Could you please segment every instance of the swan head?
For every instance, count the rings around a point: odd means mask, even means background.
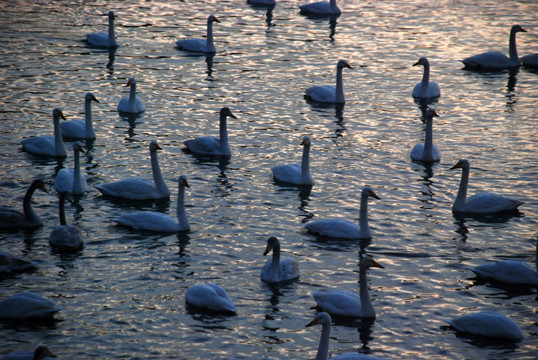
[[[435,109],[429,108],[428,108],[426,112],[426,118],[431,119],[434,117],[439,117]]]
[[[56,118],[60,118],[64,120],[66,120],[66,119],[61,109],[62,108],[55,108],[53,111],[53,117]]]
[[[161,148],[156,140],[154,140],[152,141],[151,142],[149,146],[150,148],[150,151],[162,150],[162,148]]]
[[[237,119],[236,118],[228,107],[224,107],[220,110],[220,114],[223,116],[226,116],[231,117],[235,119]]]
[[[34,352],[33,359],[37,359],[40,360],[45,359],[51,357],[57,357],[48,347],[44,346],[40,346],[36,348]]]
[[[108,14],[108,18],[111,19],[115,19],[116,17],[114,13],[114,11],[109,11]]]
[[[465,169],[469,169],[470,168],[470,164],[468,160],[465,159],[461,159],[452,167],[449,169],[451,170],[459,168]]]
[[[374,267],[381,268],[385,269],[384,268],[384,267],[371,257],[370,256],[366,256],[362,258],[359,263],[359,266],[361,269],[366,268],[366,269]]]
[[[126,86],[127,87],[132,86],[136,86],[136,80],[133,78],[129,78],[127,83]]]
[[[311,140],[310,137],[309,137],[305,135],[302,140],[301,145],[309,145],[311,144]]]
[[[412,65],[414,66],[421,65],[426,66],[424,65],[429,65],[429,62],[427,58],[425,57],[420,57],[418,61]]]
[[[85,99],[87,101],[94,101],[98,103],[99,103],[99,102],[96,97],[95,97],[93,93],[89,92],[87,94],[86,92]]]
[[[371,188],[367,186],[365,187],[364,187],[361,193],[362,196],[367,197],[372,197],[376,199],[380,200],[380,199],[375,193],[372,188]]]
[[[216,16],[212,15],[210,15],[207,20],[208,22],[208,24],[213,22],[217,22],[220,23],[220,22]]]
[[[263,254],[265,257],[272,249],[280,246],[279,240],[275,237],[270,237],[267,241],[267,245],[265,250]]]
[[[344,68],[344,67],[348,68],[353,69],[349,64],[348,61],[344,60],[339,60],[337,64],[337,68]]]
[[[514,32],[526,32],[528,31],[524,29],[524,28],[519,25],[513,25],[511,31]]]
[[[73,148],[74,152],[80,152],[84,153],[85,152],[83,147],[81,143],[77,142],[73,144]]]
[[[307,327],[308,327],[319,324],[324,325],[331,324],[332,320],[330,316],[327,312],[321,312],[317,314],[316,314],[315,318],[309,323],[306,325],[304,326]]]
[[[44,181],[40,179],[35,179],[31,186],[36,189],[39,189],[45,192],[45,193],[49,193],[45,186],[45,182]]]
[[[187,177],[184,175],[180,175],[178,181],[180,186],[189,187],[190,187],[189,182],[188,184]]]

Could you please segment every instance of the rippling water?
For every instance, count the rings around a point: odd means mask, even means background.
[[[52,324],[1,325],[0,353],[47,344],[60,358],[247,359],[314,358],[321,329],[303,327],[314,317],[312,290],[335,287],[358,292],[358,244],[319,240],[301,231],[301,223],[334,215],[357,220],[360,190],[368,183],[382,199],[369,201],[373,243],[365,250],[386,267],[369,271],[369,286],[378,318],[373,322],[337,322],[331,333],[330,354],[359,351],[389,359],[502,358],[535,359],[537,352],[537,289],[505,287],[477,281],[466,267],[506,258],[533,263],[537,236],[537,137],[538,74],[523,68],[516,72],[474,73],[461,70],[461,58],[494,48],[507,52],[509,27],[517,22],[529,30],[516,38],[520,55],[538,52],[538,5],[531,1],[439,1],[433,9],[430,1],[339,1],[343,14],[336,22],[299,16],[296,1],[279,1],[272,12],[238,1],[148,1],[118,3],[61,1],[31,2],[18,0],[0,3],[0,138],[1,204],[19,208],[29,182],[43,177],[52,189],[58,169],[72,166],[72,153],[63,162],[35,157],[21,151],[19,139],[51,132],[51,109],[60,106],[69,120],[83,115],[83,95],[91,90],[101,102],[92,106],[98,140],[87,144],[88,151],[82,156],[83,171],[91,190],[67,208],[68,221],[82,228],[87,242],[81,254],[68,256],[52,253],[46,239],[57,222],[57,197],[37,192],[33,204],[46,225],[35,231],[0,233],[0,249],[39,262],[39,270],[0,281],[0,299],[22,290],[31,290],[52,299],[63,308]],[[178,175],[187,174],[190,184],[186,200],[192,231],[184,235],[151,235],[113,226],[109,219],[141,208],[174,214],[176,195],[164,202],[137,205],[113,202],[100,196],[94,185],[132,176],[151,177],[147,145],[156,138],[161,146],[160,163],[169,188],[175,189]],[[461,157],[472,161],[470,192],[494,191],[525,201],[518,215],[510,218],[456,219],[451,211],[461,172],[448,170]],[[442,152],[442,161],[429,169],[410,160],[409,152],[423,137],[420,107],[411,99],[411,89],[422,77],[422,68],[410,66],[424,55],[432,65],[432,79],[440,84],[442,96],[434,105],[441,117],[434,122],[434,140]],[[442,319],[475,310],[495,309],[513,318],[523,330],[524,339],[514,344],[462,337],[446,327]],[[182,152],[182,141],[204,134],[218,135],[218,109],[227,105],[239,119],[228,122],[233,155],[229,162],[203,161]],[[301,280],[275,289],[259,281],[266,239],[273,234],[281,239],[284,252],[301,260]],[[187,287],[206,280],[224,285],[238,307],[237,317],[201,315],[186,309],[184,297]],[[300,139],[306,134],[313,138],[311,167],[316,183],[311,190],[279,186],[272,181],[270,166],[301,161]],[[321,107],[305,102],[302,91],[313,84],[333,84],[336,61],[346,58],[355,69],[344,69],[345,108]],[[175,50],[175,40],[205,35],[205,19],[212,12],[222,21],[214,26],[217,55],[210,60]],[[107,10],[115,10],[119,47],[115,53],[90,49],[81,41],[86,33],[106,30]],[[135,77],[148,110],[136,119],[120,118],[115,110],[119,99],[129,92],[124,86],[128,77]]]

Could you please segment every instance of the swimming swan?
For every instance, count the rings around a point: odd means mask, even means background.
[[[130,86],[130,95],[127,97],[123,97],[120,101],[116,110],[120,113],[133,114],[137,114],[141,113],[145,111],[145,105],[141,99],[141,98],[136,95],[136,80],[130,77],[125,87]]]
[[[300,13],[305,15],[318,16],[341,16],[341,11],[338,7],[335,0],[331,0],[329,1],[320,1],[303,5],[299,5]]]
[[[115,39],[115,32],[114,21],[116,17],[113,11],[108,11],[108,34],[104,33],[94,33],[86,35],[87,39],[86,40],[89,45],[94,47],[113,48],[118,47],[117,43]]]
[[[152,170],[153,178],[153,182],[144,178],[136,177],[104,184],[95,186],[103,195],[108,196],[131,200],[149,200],[168,199],[170,196],[170,192],[163,178],[159,164],[158,159],[157,151],[162,149],[156,141],[152,141],[149,146]]]
[[[227,117],[236,118],[228,107],[223,107],[220,111],[220,120],[219,127],[220,137],[205,136],[185,141],[184,144],[187,148],[187,150],[200,155],[213,156],[231,156],[231,153],[228,142],[227,121]]]
[[[29,351],[25,350],[17,351],[4,355],[0,360],[42,360],[46,359],[57,356],[45,346],[39,346],[33,351]]]
[[[336,83],[336,87],[331,85],[319,86],[314,86],[306,89],[306,96],[313,101],[321,103],[334,103],[341,104],[345,103],[345,100],[343,87],[342,70],[344,67],[348,68],[353,69],[346,60],[339,60],[337,64]]]
[[[36,263],[19,258],[11,255],[11,254],[1,251],[0,252],[0,276],[3,275],[18,273],[31,270],[35,268]]]
[[[176,45],[178,49],[192,52],[207,53],[215,53],[216,51],[213,40],[213,34],[212,25],[214,21],[220,23],[216,16],[210,15],[207,19],[207,35],[206,40],[196,38],[190,39],[185,39],[177,41]]]
[[[505,315],[492,311],[483,311],[481,312],[473,313],[460,316],[450,319],[445,319],[443,320],[460,332],[489,337],[516,340],[523,338],[523,335],[518,325],[511,319]]]
[[[33,318],[38,318],[42,319],[51,318],[56,313],[61,310],[51,301],[43,297],[32,292],[22,292],[14,295],[1,301],[0,302],[0,319],[17,320],[21,320]]]
[[[121,225],[139,230],[144,230],[158,232],[165,232],[169,233],[186,231],[190,230],[190,225],[186,215],[184,199],[185,187],[190,187],[187,181],[187,178],[184,174],[179,177],[177,208],[176,212],[177,216],[176,220],[170,216],[160,212],[148,211],[141,211],[128,214],[112,220]]]
[[[262,281],[269,283],[274,283],[290,281],[299,278],[299,264],[297,260],[287,257],[280,258],[280,241],[275,237],[270,237],[267,241],[266,249],[263,254],[264,256],[273,251],[272,259],[269,259],[264,266],[260,276]]]
[[[428,108],[425,115],[426,124],[425,135],[425,143],[420,143],[415,145],[410,154],[411,158],[416,161],[422,161],[431,162],[440,161],[441,157],[440,152],[438,148],[433,142],[433,133],[432,129],[433,125],[433,117],[437,117],[439,116],[435,110]]]
[[[74,158],[74,169],[69,169],[63,168],[58,172],[55,183],[55,189],[59,192],[67,191],[74,195],[79,195],[89,190],[84,176],[80,170],[80,153],[85,151],[80,143],[73,144]]]
[[[367,239],[371,238],[371,234],[368,223],[368,215],[367,210],[368,198],[372,197],[376,199],[380,199],[370,187],[364,187],[361,193],[360,214],[359,225],[344,219],[326,219],[309,222],[303,226],[310,232],[321,236],[334,238],[347,239]]]
[[[35,136],[20,141],[24,151],[38,155],[57,157],[64,157],[67,155],[62,138],[62,134],[60,124],[60,118],[66,120],[60,108],[55,108],[53,111],[54,136],[50,135]]]
[[[485,192],[476,194],[467,198],[467,192],[470,168],[470,164],[468,160],[462,159],[450,169],[462,168],[462,176],[460,182],[459,189],[454,203],[452,209],[453,212],[485,214],[486,213],[496,213],[516,210],[523,202],[501,196],[496,194]]]
[[[279,165],[271,168],[275,180],[295,185],[313,185],[314,181],[309,169],[309,158],[311,143],[309,136],[304,136],[301,144],[303,145],[303,151],[301,164]]]
[[[83,247],[84,243],[83,235],[78,227],[74,225],[67,225],[65,214],[65,200],[72,201],[68,191],[64,191],[60,194],[59,203],[59,209],[60,225],[54,228],[49,237],[49,243],[54,250],[63,253],[70,253],[79,251]]]
[[[95,139],[96,137],[93,127],[93,124],[91,108],[91,101],[99,102],[92,92],[88,92],[85,96],[85,120],[78,119],[67,121],[61,123],[62,135],[65,138],[88,139]]]
[[[440,96],[440,90],[439,85],[435,82],[429,81],[430,69],[430,65],[428,60],[426,57],[422,57],[412,66],[422,65],[424,68],[422,80],[421,82],[417,83],[413,90],[412,95],[414,98],[423,99],[436,98]]]
[[[42,180],[38,179],[34,180],[26,192],[23,202],[23,212],[6,207],[0,207],[0,230],[7,230],[21,228],[31,228],[38,227],[43,225],[41,218],[36,214],[32,208],[31,201],[33,195],[36,189],[39,189],[47,193],[49,192],[45,189],[45,184]]]
[[[186,303],[200,309],[231,314],[236,314],[237,309],[230,297],[221,285],[210,283],[201,283],[189,287],[186,293]]]

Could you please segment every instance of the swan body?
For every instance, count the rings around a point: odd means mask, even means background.
[[[130,85],[130,95],[121,99],[116,110],[120,113],[133,114],[137,114],[141,113],[145,111],[145,105],[141,99],[141,98],[136,95],[136,80],[133,78],[129,78],[126,87]]]
[[[227,293],[224,288],[217,284],[211,283],[202,283],[189,287],[186,293],[186,302],[190,305],[201,309],[219,312],[235,314],[237,309],[230,297]]]
[[[49,349],[45,346],[39,346],[33,351],[29,351],[25,350],[9,353],[2,357],[0,360],[42,360],[55,357],[57,356]]]
[[[341,11],[337,5],[335,0],[331,0],[329,1],[320,1],[303,5],[299,5],[300,13],[305,15],[318,16],[341,16]]]
[[[471,213],[481,214],[492,213],[496,213],[516,210],[523,202],[487,192],[479,193],[467,198],[467,193],[470,165],[469,161],[462,159],[450,169],[462,168],[462,175],[457,196],[453,205],[452,212]]]
[[[35,268],[35,263],[22,259],[13,256],[6,252],[0,251],[0,275],[10,274],[22,272],[30,270]]]
[[[108,11],[108,33],[94,33],[86,35],[86,40],[89,45],[95,47],[110,48],[114,48],[118,46],[115,37],[115,27],[114,25],[115,15],[113,11]]]
[[[534,53],[536,54],[531,54],[523,56],[520,58],[521,64],[525,66],[525,67],[538,68],[538,53]]]
[[[191,52],[206,53],[215,53],[216,49],[214,45],[213,37],[213,33],[212,26],[213,22],[220,22],[215,15],[210,15],[207,19],[207,35],[206,40],[196,38],[190,39],[185,39],[177,41],[176,45],[178,49]]]
[[[304,226],[309,232],[326,237],[344,239],[367,239],[371,238],[371,234],[368,223],[367,205],[369,197],[380,199],[370,187],[364,187],[361,193],[360,214],[359,225],[344,219],[325,219],[319,220],[305,224]]]
[[[31,228],[38,227],[43,225],[41,218],[35,213],[31,205],[31,199],[36,189],[39,189],[47,193],[48,193],[45,187],[45,183],[39,179],[33,182],[28,189],[24,197],[23,204],[23,212],[18,211],[7,207],[0,207],[0,230],[6,230],[22,228]]]
[[[57,157],[64,157],[67,155],[62,138],[62,134],[60,124],[60,118],[66,120],[60,108],[55,108],[53,111],[54,136],[48,135],[37,136],[28,138],[20,141],[24,151],[38,155]]]
[[[376,314],[370,299],[367,280],[367,270],[372,267],[385,268],[372,258],[366,255],[359,263],[359,283],[360,281],[359,295],[348,291],[338,290],[330,290],[312,291],[312,294],[319,308],[331,314],[348,317],[356,318],[360,317],[367,318],[375,318]]]
[[[276,0],[247,0],[248,3],[252,5],[267,6],[277,5],[276,4]]]
[[[51,301],[41,296],[31,292],[21,292],[1,301],[0,302],[0,319],[19,320],[34,318],[39,318],[41,319],[50,318],[57,312],[61,310]]]
[[[60,225],[54,228],[49,237],[49,243],[54,250],[64,253],[69,253],[78,251],[83,248],[84,241],[83,236],[79,228],[74,225],[67,225],[65,214],[65,200],[72,201],[68,191],[64,191],[60,194],[59,205],[59,209]]]
[[[65,138],[84,139],[95,139],[96,137],[93,127],[93,123],[91,109],[91,101],[99,102],[92,92],[88,92],[85,96],[85,120],[77,119],[61,123],[62,136]]]
[[[520,328],[515,322],[505,315],[492,311],[483,311],[481,312],[473,313],[456,317],[452,319],[445,319],[443,320],[460,332],[489,337],[517,340],[521,339],[523,336]]]
[[[313,101],[321,103],[334,103],[341,104],[345,103],[345,100],[343,86],[342,70],[344,67],[348,68],[353,69],[346,60],[339,60],[337,64],[336,82],[336,86],[327,85],[323,86],[314,86],[306,89],[306,97]]]
[[[227,121],[227,117],[236,118],[228,107],[223,107],[220,111],[220,123],[219,128],[220,136],[219,138],[215,137],[205,136],[190,140],[185,141],[184,144],[189,151],[200,155],[211,156],[231,156],[231,153],[228,142]]]
[[[270,237],[267,242],[266,250],[264,252],[264,256],[268,254],[272,249],[273,253],[272,258],[267,261],[262,270],[260,276],[262,281],[269,283],[276,283],[290,281],[299,278],[299,264],[297,260],[287,257],[280,258],[280,241],[275,237]]]
[[[430,65],[428,60],[426,57],[422,57],[412,66],[422,65],[424,68],[423,77],[421,82],[417,83],[413,90],[412,94],[413,98],[424,99],[436,98],[440,96],[440,90],[439,85],[435,82],[429,81],[430,69]]]
[[[278,181],[295,185],[313,185],[314,181],[309,169],[309,156],[311,144],[311,140],[308,136],[304,136],[302,141],[303,149],[302,162],[299,164],[279,165],[271,168],[274,178]]]
[[[84,152],[83,147],[78,143],[73,144],[74,156],[74,169],[67,169],[63,168],[58,172],[55,183],[55,189],[59,192],[66,191],[74,195],[79,195],[89,190],[84,176],[80,170],[80,152]]]
[[[488,52],[466,58],[461,61],[465,64],[465,68],[479,70],[500,70],[518,67],[521,65],[520,58],[519,60],[516,45],[516,32],[527,32],[519,25],[513,25],[510,32],[509,45],[509,57],[500,52],[496,51]]]
[[[432,129],[433,123],[433,117],[439,116],[434,109],[426,109],[426,120],[425,143],[420,143],[415,145],[410,154],[411,158],[416,161],[424,161],[429,162],[440,161],[441,157],[440,152],[438,148],[433,142],[433,133]]]
[[[157,141],[152,141],[149,146],[153,178],[153,182],[149,180],[137,177],[117,181],[95,186],[103,195],[130,200],[148,200],[169,199],[170,193],[162,175],[158,160],[157,150],[163,149],[158,145]]]
[[[190,230],[190,225],[186,215],[184,201],[185,187],[189,187],[186,175],[181,175],[179,179],[177,208],[176,212],[177,218],[158,212],[150,211],[141,211],[128,214],[112,220],[119,224],[128,227],[139,230],[144,230],[158,232],[164,232],[169,233],[186,231]]]

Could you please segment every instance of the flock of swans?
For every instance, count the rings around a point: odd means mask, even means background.
[[[369,295],[367,276],[368,268],[385,268],[371,257],[364,254],[359,264],[359,294],[340,290],[328,290],[312,291],[312,297],[321,311],[308,326],[322,324],[321,337],[316,359],[328,359],[331,315],[355,318],[375,318],[376,314]],[[59,195],[60,225],[55,227],[49,238],[50,247],[62,252],[75,252],[81,249],[84,243],[82,234],[76,226],[67,224],[65,214],[65,201],[72,201],[70,195],[82,195],[89,190],[80,168],[80,152],[84,152],[83,146],[75,141],[73,145],[74,168],[59,170],[54,187]],[[63,158],[67,156],[64,140],[95,139],[91,110],[92,102],[100,103],[92,92],[85,94],[85,120],[61,121],[66,119],[61,109],[57,108],[52,112],[54,134],[30,137],[21,141],[24,151],[43,156]],[[135,177],[94,186],[103,196],[131,200],[152,200],[167,199],[171,196],[159,166],[157,151],[162,149],[156,141],[152,141],[149,146],[153,180]],[[111,220],[121,225],[140,230],[172,233],[190,231],[190,226],[185,207],[185,189],[190,186],[185,175],[181,175],[178,180],[176,217],[153,211],[139,211],[123,215]],[[470,164],[468,160],[461,159],[451,169],[462,169],[460,186],[452,208],[454,213],[487,214],[516,210],[523,202],[492,193],[479,193],[467,198]],[[306,223],[303,228],[314,235],[346,240],[368,239],[372,237],[368,224],[368,199],[380,199],[371,187],[364,187],[361,194],[359,224],[340,218],[319,220]],[[523,336],[517,324],[505,315],[490,311],[483,311],[445,320],[458,331],[507,339],[519,339]],[[0,319],[48,318],[61,310],[51,301],[31,292],[22,292],[0,301]],[[300,276],[298,260],[288,257],[281,257],[281,242],[275,237],[269,237],[263,255],[273,254],[261,270],[260,280],[267,283],[276,284],[297,280]],[[478,277],[514,284],[538,285],[538,273],[530,265],[515,261],[503,261],[470,268]],[[186,303],[192,307],[234,314],[238,311],[230,297],[220,285],[209,283],[200,283],[189,288],[186,293]],[[22,212],[11,208],[0,207],[0,230],[26,229],[42,226],[42,220],[31,207],[31,198],[36,189],[48,192],[42,179],[33,181],[24,197]],[[227,106],[220,110],[219,137],[204,136],[183,142],[189,152],[206,156],[231,156],[227,130],[227,118],[236,118]],[[313,186],[314,179],[310,171],[309,155],[312,141],[309,136],[304,136],[301,143],[303,148],[301,164],[274,165],[271,169],[275,181],[300,186]],[[513,25],[510,35],[509,57],[499,52],[490,52],[463,59],[466,68],[501,69],[519,66],[523,60],[518,58],[515,43],[516,32],[526,32],[520,25]],[[346,60],[338,60],[336,72],[336,86],[316,86],[306,89],[306,97],[313,102],[340,104],[345,103],[342,69],[352,68]],[[433,118],[439,116],[434,109],[428,108],[425,113],[425,142],[417,144],[410,153],[411,159],[428,163],[440,161],[440,151],[433,141]],[[205,39],[184,39],[176,42],[177,49],[208,54],[216,52],[212,31],[213,23],[221,22],[213,14],[207,18],[207,35]],[[412,96],[418,99],[434,99],[440,97],[440,87],[436,82],[430,81],[430,63],[426,57],[421,57],[414,65],[423,65],[423,78],[413,89]],[[119,113],[138,114],[145,111],[144,102],[136,95],[136,80],[130,77],[126,86],[130,87],[130,95],[121,99],[117,107]],[[110,10],[108,33],[88,34],[86,41],[90,47],[117,47],[114,26],[115,13]],[[302,14],[338,16],[342,13],[334,0],[318,2],[300,6]],[[0,273],[23,272],[33,267],[34,263],[0,252]],[[40,346],[32,356],[42,358],[53,355],[48,348]],[[354,353],[333,357],[333,359],[367,358]],[[250,3],[272,5],[274,0],[249,0]]]

